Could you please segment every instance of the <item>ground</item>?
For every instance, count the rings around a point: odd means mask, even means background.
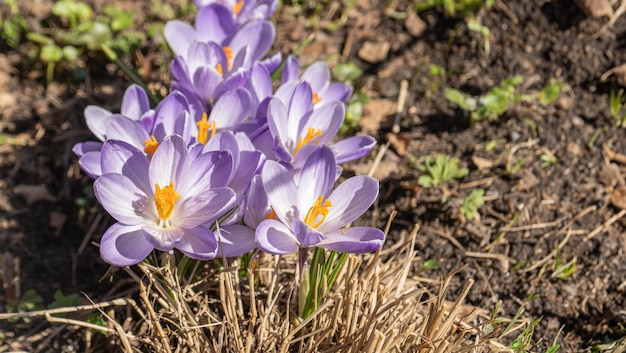
[[[624,186],[625,130],[617,125],[609,106],[610,93],[622,89],[615,75],[603,75],[626,61],[626,17],[608,26],[608,18],[590,18],[569,0],[496,1],[493,6],[474,11],[471,16],[452,16],[437,8],[414,15],[414,3],[402,0],[387,2],[360,0],[350,6],[335,2],[292,4],[282,7],[275,17],[278,38],[274,48],[286,55],[297,50],[302,66],[324,58],[333,66],[350,61],[364,71],[355,84],[370,99],[354,132],[371,134],[380,142],[371,156],[346,166],[346,175],[368,173],[375,156],[383,156],[373,173],[381,182],[380,199],[360,223],[383,227],[392,211],[397,212],[387,239],[389,247],[416,224],[420,226],[416,244],[415,275],[435,279],[467,264],[453,280],[452,298],[469,278],[476,280],[466,303],[510,319],[523,307],[522,319],[540,319],[530,351],[543,352],[556,340],[563,352],[588,351],[593,346],[622,339],[626,322],[626,219],[620,191]],[[74,80],[58,68],[52,82],[46,82],[44,66],[25,59],[27,54],[0,41],[0,235],[3,290],[0,294],[0,313],[30,289],[41,296],[43,306],[53,302],[55,292],[82,293],[102,301],[121,291],[125,284],[104,280],[108,267],[100,260],[96,244],[111,219],[92,200],[90,179],[81,174],[71,148],[77,142],[92,138],[83,121],[82,110],[91,103],[117,110],[127,77],[100,55],[85,59],[86,79]],[[524,78],[517,91],[531,97],[516,103],[496,119],[472,122],[469,114],[444,97],[444,88],[453,88],[477,97],[517,74]],[[439,188],[425,188],[416,182],[422,173],[417,166],[435,152],[457,157],[470,173]],[[128,59],[134,66],[151,56],[146,77],[153,87],[166,79],[158,69],[167,60],[159,56],[156,40]],[[474,189],[484,189],[484,202],[474,220],[464,220],[459,211],[460,202]],[[0,326],[6,338],[36,332],[47,326],[3,321]],[[563,86],[558,99],[542,106],[533,96],[553,79]],[[472,16],[489,31],[487,49],[483,34],[468,30],[468,19]],[[45,18],[46,12],[26,6],[30,21]],[[403,89],[401,81],[407,81],[406,101],[398,115],[396,106]],[[397,115],[399,131],[392,126]],[[432,73],[435,64],[443,72]]]

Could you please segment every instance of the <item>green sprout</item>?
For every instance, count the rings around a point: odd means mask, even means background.
[[[474,189],[462,202],[459,211],[463,217],[467,220],[473,220],[478,212],[478,208],[484,205],[484,200],[483,196],[485,191],[482,189]]]
[[[340,131],[340,134],[347,134],[352,131],[356,130],[358,122],[361,118],[363,114],[363,106],[369,102],[369,97],[357,88],[353,94],[347,102],[347,107],[345,119]],[[364,72],[354,64],[350,62],[345,63],[341,63],[334,67],[332,74],[336,80],[355,87],[359,87],[361,85],[356,84]]]
[[[542,162],[540,166],[542,167],[540,168],[546,168],[557,163],[559,161],[557,157],[551,154],[545,153],[540,156],[540,158]]]
[[[54,295],[54,301],[48,305],[48,309],[62,308],[69,307],[73,307],[79,304],[81,300],[81,296],[75,293],[74,294],[64,295],[61,291],[57,290]],[[67,314],[62,313],[60,314],[56,314],[55,316],[63,317]]]
[[[441,8],[446,16],[454,16],[458,14],[464,16],[475,12],[482,8],[490,8],[495,2],[495,0],[418,0],[416,6],[416,10],[419,12],[430,10],[437,8]]]
[[[467,21],[467,26],[470,31],[478,33],[483,36],[483,47],[486,54],[489,55],[490,51],[490,32],[489,28],[483,25],[477,20],[474,18],[472,18]]]
[[[564,85],[559,83],[553,78],[551,78],[548,84],[542,88],[538,95],[538,100],[541,105],[545,106],[550,104],[557,100]]]
[[[301,318],[305,319],[312,314],[321,303],[328,290],[332,287],[340,271],[348,257],[348,253],[339,253],[333,250],[326,255],[326,250],[322,248],[315,248],[313,257],[308,271],[301,281],[299,286],[298,301],[299,312]]]
[[[626,103],[626,96],[624,96],[624,92],[622,88],[618,91],[612,90],[610,92],[609,100],[610,112],[616,123],[616,126],[626,127],[626,111],[624,111],[624,103]]]
[[[557,246],[556,253],[556,257],[554,271],[551,277],[555,277],[561,280],[566,281],[570,280],[575,270],[576,264],[576,257],[572,258],[570,261],[566,262],[561,253],[561,250],[559,246]]]
[[[422,163],[417,166],[417,169],[425,173],[418,178],[418,184],[424,187],[430,188],[431,187],[438,188],[444,186],[444,184],[455,179],[460,179],[467,175],[469,171],[467,168],[459,168],[460,159],[443,154],[439,154],[435,156],[428,156]]]
[[[6,306],[6,313],[19,313],[31,311],[41,309],[43,301],[41,296],[33,289],[28,289],[19,299],[15,300],[8,300]],[[23,317],[22,320],[26,323],[30,322],[30,317]],[[14,322],[18,321],[18,318],[13,318],[8,321]]]

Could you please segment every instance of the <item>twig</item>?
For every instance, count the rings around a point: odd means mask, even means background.
[[[602,232],[607,230],[608,227],[626,215],[626,210],[621,210],[620,212],[612,217],[603,224],[599,226],[586,236],[583,240],[583,242],[585,242],[591,239]]]

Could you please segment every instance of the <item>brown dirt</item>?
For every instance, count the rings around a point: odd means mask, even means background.
[[[455,278],[458,291],[468,277],[477,281],[468,298],[470,304],[510,318],[523,306],[525,319],[541,318],[531,351],[544,352],[556,337],[562,352],[585,351],[596,344],[614,341],[625,336],[620,326],[626,324],[626,221],[618,208],[610,204],[611,191],[623,181],[624,165],[616,161],[613,168],[603,145],[618,153],[626,153],[626,130],[616,127],[609,109],[609,92],[620,88],[613,78],[601,82],[602,73],[626,62],[626,18],[619,18],[611,28],[602,30],[608,19],[590,19],[568,0],[501,2],[476,14],[481,23],[490,29],[490,54],[484,51],[482,35],[469,31],[465,21],[432,10],[421,15],[427,29],[421,34],[397,14],[404,14],[414,3],[402,0],[383,3],[360,0],[351,9],[334,2],[317,10],[300,10],[296,16],[292,7],[286,5],[276,17],[278,39],[275,48],[287,55],[313,34],[313,40],[299,54],[302,65],[330,57],[330,63],[352,61],[365,71],[358,84],[372,98],[362,124],[382,143],[392,143],[377,171],[381,179],[381,196],[370,215],[359,222],[383,227],[391,211],[398,211],[388,239],[391,244],[416,223],[422,226],[416,246],[415,275],[437,278],[466,263],[470,266]],[[86,104],[99,104],[115,110],[127,82],[117,70],[96,57],[86,61],[87,81],[74,81],[57,72],[56,82],[46,86],[42,66],[24,61],[25,54],[0,42],[0,130],[5,141],[0,144],[0,247],[3,253],[3,290],[0,294],[0,313],[17,292],[33,289],[43,297],[43,304],[51,303],[56,289],[66,294],[82,292],[104,301],[116,288],[110,282],[98,283],[107,271],[95,246],[109,221],[91,197],[90,180],[81,174],[70,147],[90,136],[81,117]],[[516,74],[524,76],[523,93],[536,92],[553,78],[566,85],[557,101],[544,107],[533,101],[519,103],[497,120],[470,124],[468,115],[443,97],[443,87],[456,88],[477,96]],[[441,203],[442,192],[418,186],[416,162],[437,151],[458,157],[471,172],[460,181],[448,183],[448,203]],[[483,188],[487,199],[476,221],[460,222],[457,203],[474,188]],[[389,54],[379,63],[364,62],[359,51],[365,43],[389,43]],[[399,133],[392,133],[391,123],[402,80],[409,81],[407,102],[401,116]],[[557,246],[563,263],[575,259],[575,272],[566,280],[554,276]],[[42,326],[20,328],[11,323],[0,322],[4,334],[37,332]],[[372,158],[348,166],[348,173],[364,173]],[[437,78],[428,75],[431,63],[446,68],[446,74]],[[541,155],[554,155],[559,162],[542,167]],[[439,261],[436,269],[425,270],[421,265],[432,259]],[[520,164],[519,171],[507,172],[506,161]],[[148,80],[156,82],[163,80],[156,68]],[[346,25],[330,30],[344,16]],[[482,165],[476,156],[494,163],[490,166]],[[485,147],[493,140],[500,141],[492,150]],[[155,43],[144,50],[154,52]]]

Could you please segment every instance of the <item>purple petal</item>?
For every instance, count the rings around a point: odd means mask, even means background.
[[[316,93],[323,91],[329,84],[330,78],[330,71],[326,63],[322,61],[317,61],[308,67],[304,72],[302,76],[302,79],[310,84],[312,91]]]
[[[336,101],[324,105],[314,110],[305,127],[302,133],[308,129],[308,127],[312,127],[316,130],[318,129],[322,131],[322,135],[319,140],[319,144],[328,144],[336,135],[343,122],[345,115],[345,105],[340,102]]]
[[[183,57],[179,56],[173,59],[171,67],[171,73],[176,83],[180,84],[180,87],[171,87],[172,90],[176,89],[180,90],[182,86],[183,87],[189,90],[193,90],[193,84],[191,80],[191,75],[187,66],[187,64]]]
[[[320,100],[321,98],[321,103],[332,101],[341,101],[345,103],[351,96],[353,91],[353,87],[342,83],[334,82],[329,85],[323,92],[318,92]]]
[[[224,41],[235,31],[236,24],[233,19],[232,13],[224,6],[217,3],[213,3],[199,10],[196,16],[195,24],[198,34],[198,40],[205,42],[209,42],[209,41],[224,45]]]
[[[107,139],[118,140],[126,142],[134,146],[139,149],[143,150],[144,146],[144,141],[149,140],[150,136],[140,123],[124,116],[117,114],[110,117],[107,126]]]
[[[214,233],[209,229],[201,226],[190,229],[186,229],[182,238],[175,245],[175,247],[188,257],[201,260],[209,260],[215,258],[217,249],[217,242]]]
[[[224,187],[208,190],[203,193],[177,202],[172,214],[171,218],[177,220],[177,226],[188,229],[203,224],[207,224],[211,223],[224,214],[230,209],[234,207],[235,195],[231,188]]]
[[[88,105],[84,111],[85,119],[87,126],[90,130],[99,140],[104,141],[106,137],[106,124],[109,117],[113,115],[110,111],[95,105]]]
[[[149,218],[150,211],[155,208],[151,199],[130,179],[126,176],[121,174],[104,174],[94,181],[94,193],[96,198],[103,207],[113,218],[122,223],[128,225],[139,225],[144,223],[144,219]]]
[[[166,23],[164,30],[164,35],[173,52],[178,56],[181,55],[186,56],[191,43],[195,40],[197,35],[196,30],[192,26],[185,22],[177,20],[171,20]]]
[[[370,227],[353,227],[349,228],[341,229],[329,233],[325,233],[325,240],[316,246],[341,252],[352,253],[364,253],[377,251],[384,244],[384,233],[378,229]]]
[[[322,233],[315,229],[309,227],[302,221],[298,219],[293,219],[292,225],[296,239],[297,239],[301,247],[312,247],[318,244],[323,241],[324,237]]]
[[[307,121],[313,111],[312,94],[310,86],[305,82],[301,82],[296,87],[288,106],[289,123],[288,130],[289,137],[296,142],[302,133],[306,134],[304,127],[305,122]]]
[[[207,67],[202,67],[195,71],[193,78],[193,83],[195,91],[200,98],[205,102],[210,102],[213,97],[214,97],[216,89],[223,81],[222,76],[217,72],[215,68],[206,66]]]
[[[155,109],[155,116],[154,127],[152,133],[159,141],[172,134],[178,134],[183,135],[185,131],[185,119],[188,119],[183,113],[188,113],[189,105],[187,100],[183,94],[178,91],[174,91],[164,98]]]
[[[193,169],[187,173],[186,177],[189,182],[185,182],[193,188],[188,193],[195,194],[204,188],[211,188],[227,186],[229,180],[233,171],[233,159],[232,154],[228,151],[209,151],[200,155],[192,161]]]
[[[284,167],[278,163],[273,161],[267,161],[264,166],[261,174],[263,187],[268,198],[270,204],[276,213],[279,219],[289,223],[292,218],[298,218],[298,212],[296,208],[297,198],[297,189],[290,172]]]
[[[79,160],[79,165],[82,171],[92,178],[96,178],[102,175],[101,162],[101,151],[95,151],[89,152],[84,154]]]
[[[99,250],[104,261],[111,265],[121,267],[134,265],[145,259],[154,248],[145,238],[143,230],[138,226],[129,226],[117,223],[109,227],[102,237]]]
[[[280,65],[282,61],[282,54],[279,52],[277,52],[268,57],[260,62],[261,65],[265,66],[268,72],[273,73]]]
[[[257,61],[259,59],[266,53],[274,42],[275,34],[275,28],[268,20],[258,20],[247,24],[236,33],[228,45],[232,48],[233,52],[237,53],[245,47],[249,46],[251,50],[251,62]]]
[[[288,56],[285,62],[282,73],[282,83],[285,83],[298,80],[299,78],[299,62],[297,58],[293,56]]]
[[[366,176],[356,176],[348,179],[339,185],[328,198],[333,203],[329,213],[325,221],[318,229],[324,233],[336,230],[355,220],[365,212],[373,203],[378,195],[379,187],[377,179]]]
[[[268,219],[260,223],[255,232],[256,244],[260,249],[267,253],[277,255],[290,253],[296,250],[299,245],[294,235],[289,228],[280,222],[272,219]]]
[[[314,205],[319,196],[327,198],[331,191],[335,180],[336,170],[336,166],[333,153],[329,147],[323,145],[318,147],[310,153],[302,168],[298,182],[298,209],[304,212]]]
[[[149,110],[150,108],[149,100],[147,95],[143,88],[136,84],[131,84],[126,90],[122,100],[121,109],[121,114],[132,119],[132,120],[139,121],[143,114]]]
[[[154,190],[154,185],[157,184],[161,187],[167,186],[173,181],[175,190],[182,196],[180,189],[187,189],[183,186],[187,181],[187,172],[192,170],[185,144],[181,137],[177,135],[172,135],[161,142],[153,156],[149,166],[149,172],[150,184]]]
[[[143,192],[147,194],[151,192],[151,188],[148,182],[149,181],[148,172],[149,163],[143,152],[138,150],[134,147],[126,142],[114,140],[108,140],[103,146],[101,154],[101,164],[102,174],[115,173],[124,175],[131,179]]]
[[[271,210],[269,203],[261,182],[261,175],[256,175],[251,181],[246,200],[246,209],[244,215],[244,223],[251,228],[255,228],[264,220]]]
[[[72,149],[73,153],[78,157],[82,157],[85,154],[89,152],[100,151],[102,147],[102,142],[90,141],[84,141],[86,142],[81,142],[76,144]]]
[[[144,234],[148,242],[155,248],[162,251],[169,251],[173,249],[181,240],[184,235],[184,229],[178,227],[162,228],[155,224],[148,224],[143,227],[145,233]]]
[[[225,93],[219,98],[210,114],[209,121],[216,121],[216,125],[218,129],[232,129],[237,127],[250,117],[251,100],[249,92],[242,88],[238,88]]]
[[[345,163],[362,157],[370,153],[373,148],[376,144],[376,140],[370,136],[352,136],[337,142],[331,146],[335,153],[336,163],[339,164]]]
[[[216,89],[213,95],[214,98],[217,99],[227,92],[237,88],[244,87],[249,79],[250,71],[247,69],[240,68],[240,69],[229,75]]]
[[[218,238],[218,246],[217,256],[233,257],[242,255],[256,248],[255,235],[255,230],[252,229],[243,225],[230,225],[220,227],[218,231],[215,232]]]

